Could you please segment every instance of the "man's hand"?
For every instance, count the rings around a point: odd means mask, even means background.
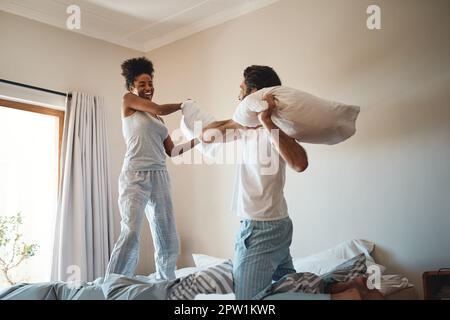
[[[239,131],[245,128],[231,119],[222,121],[216,121],[204,127],[204,128],[200,137],[201,141],[208,143],[225,143],[236,140],[240,137]]]
[[[258,116],[259,121],[263,124],[269,122],[267,121],[271,121],[271,116],[273,112],[273,110],[277,107],[275,97],[271,94],[266,94],[263,99],[263,100],[267,101],[268,105],[268,108],[265,110],[259,113]]]
[[[300,144],[293,138],[289,136],[275,124],[272,122],[271,116],[276,107],[275,98],[271,95],[267,95],[263,98],[269,103],[268,109],[258,114],[259,119],[268,134],[272,137],[271,142],[276,148],[278,152],[288,165],[297,172],[303,172],[308,166],[308,158],[306,152]],[[277,135],[273,136],[273,131],[278,131]]]

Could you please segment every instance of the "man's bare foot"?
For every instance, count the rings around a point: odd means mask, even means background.
[[[357,289],[353,288],[340,292],[331,294],[331,300],[362,300],[361,294],[360,293]]]

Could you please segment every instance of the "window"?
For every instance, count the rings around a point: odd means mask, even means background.
[[[64,116],[64,112],[43,107],[0,99],[0,217],[10,217],[20,213],[24,221],[20,227],[22,236],[20,241],[29,244],[37,244],[34,256],[24,260],[16,267],[9,271],[8,276],[13,283],[20,282],[42,282],[50,280],[57,198],[59,175],[59,162]],[[0,269],[0,286],[6,286],[10,284],[1,273]],[[0,258],[2,252],[0,247]]]

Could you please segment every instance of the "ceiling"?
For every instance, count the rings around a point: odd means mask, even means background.
[[[214,26],[273,3],[280,0],[0,0],[0,10],[61,28],[66,29],[66,21],[71,14],[65,11],[71,5],[79,6],[81,14],[81,29],[72,31],[140,51],[146,52]]]

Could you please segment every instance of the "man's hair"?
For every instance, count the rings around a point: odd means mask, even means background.
[[[271,67],[265,66],[254,65],[247,67],[244,71],[244,81],[247,87],[247,95],[254,89],[259,90],[263,88],[277,86],[281,85],[281,81],[279,77],[275,71]]]
[[[132,58],[124,61],[121,66],[122,71],[122,75],[125,79],[126,83],[125,85],[128,90],[132,87],[134,82],[137,77],[143,74],[147,74],[153,77],[154,72],[153,63],[145,57],[140,57],[138,58]]]

